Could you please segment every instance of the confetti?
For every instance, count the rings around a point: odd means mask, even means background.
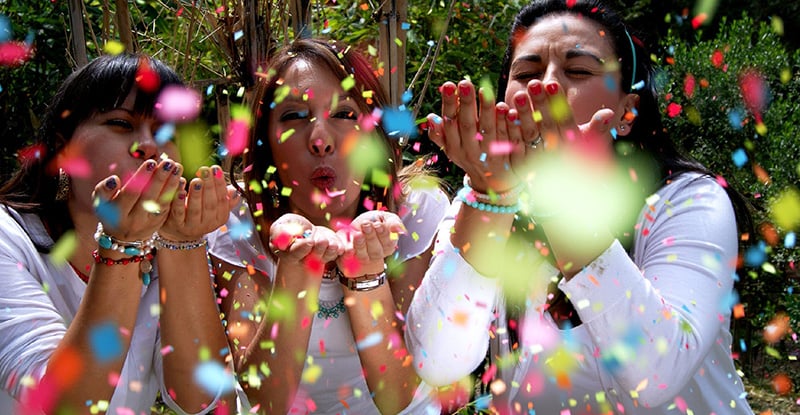
[[[154,107],[156,116],[161,120],[165,122],[184,122],[194,120],[199,114],[201,109],[202,101],[199,92],[190,88],[176,85],[167,85],[160,93]]]
[[[103,363],[107,363],[122,356],[123,350],[123,346],[121,338],[119,334],[118,327],[114,324],[109,322],[100,324],[91,329],[89,335],[89,340],[92,351],[97,360]]]
[[[201,363],[194,369],[194,382],[198,385],[210,396],[215,396],[219,394],[224,394],[232,391],[234,387],[234,379],[230,372],[223,365],[218,362],[213,360],[209,360]]]

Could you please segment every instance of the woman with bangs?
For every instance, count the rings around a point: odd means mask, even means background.
[[[407,339],[421,377],[434,386],[449,385],[478,370],[479,384],[491,398],[492,409],[501,414],[752,414],[731,354],[730,318],[738,250],[737,233],[750,233],[752,227],[744,199],[703,166],[679,152],[661,122],[654,68],[643,44],[615,11],[599,0],[533,0],[514,19],[498,86],[498,98],[464,80],[442,85],[442,112],[428,116],[431,137],[468,175],[441,228],[433,261],[409,309]]]
[[[219,289],[237,372],[251,405],[260,413],[384,414],[438,412],[429,388],[418,381],[403,341],[404,315],[430,259],[434,233],[448,203],[447,196],[426,178],[419,164],[401,169],[401,154],[396,138],[387,134],[380,121],[387,98],[368,61],[356,50],[327,40],[299,39],[273,53],[256,89],[255,123],[241,163],[242,184],[238,186],[246,202],[233,211],[226,228],[211,240],[211,253],[216,259]]]
[[[43,117],[37,140],[15,176],[0,189],[0,328],[0,412],[5,414],[76,413],[149,414],[159,392],[164,402],[178,413],[207,413],[217,407],[224,392],[233,388],[221,379],[211,389],[195,382],[195,372],[201,364],[227,365],[227,344],[219,317],[206,252],[204,234],[223,225],[236,196],[228,193],[220,166],[201,167],[187,187],[174,142],[156,140],[156,134],[165,123],[153,108],[166,88],[184,88],[177,74],[163,63],[144,55],[102,55],[69,76],[62,84]],[[203,350],[214,350],[209,359],[201,360]]]

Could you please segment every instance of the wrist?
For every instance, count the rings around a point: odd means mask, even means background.
[[[347,277],[337,268],[336,270],[339,282],[351,292],[362,292],[371,291],[378,288],[386,283],[387,278],[384,264],[384,268],[382,271],[375,273],[369,273],[361,275],[357,277]]]

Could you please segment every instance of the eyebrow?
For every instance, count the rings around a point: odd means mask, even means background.
[[[600,64],[604,64],[604,60],[594,54],[584,50],[572,49],[566,52],[566,59],[571,59],[579,57],[588,57],[593,59]],[[541,63],[542,59],[540,55],[536,54],[530,54],[521,56],[514,60],[513,67],[517,62],[521,61],[533,63]]]

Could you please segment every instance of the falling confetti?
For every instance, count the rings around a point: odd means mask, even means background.
[[[202,101],[199,93],[193,89],[175,85],[168,85],[160,93],[155,105],[155,113],[162,121],[169,122],[184,122],[193,120],[199,115],[201,108]]]

